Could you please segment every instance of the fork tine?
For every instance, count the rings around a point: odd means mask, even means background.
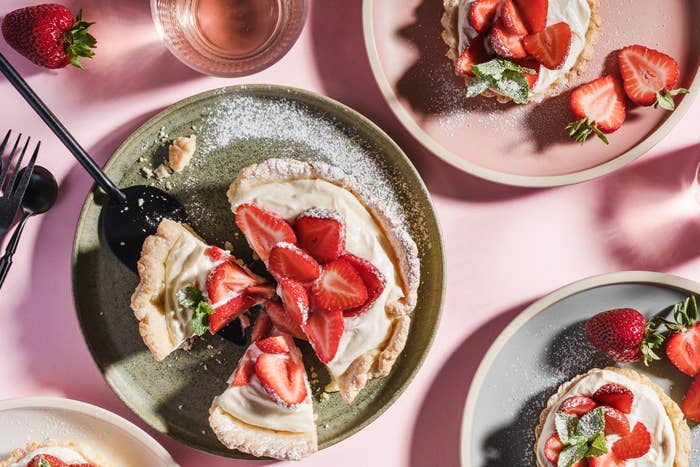
[[[0,172],[0,190],[3,191],[3,196],[5,191],[9,191],[10,187],[5,187],[7,179],[8,172],[12,166],[12,162],[16,153],[17,148],[22,134],[20,133],[16,140],[12,150],[9,156],[6,161],[6,165],[4,166]]]
[[[4,153],[6,145],[9,139],[12,129],[8,130],[5,137],[0,145],[0,172],[2,168],[2,154]]]
[[[10,193],[14,190],[17,177],[18,173],[21,169],[22,163],[31,138],[32,137],[28,137],[21,152],[19,158],[14,166],[14,168],[10,168],[11,174],[6,186],[5,187],[6,192]]]
[[[39,141],[30,159],[21,176],[17,185],[12,193],[10,204],[11,205],[19,207],[19,206],[26,191],[34,169],[36,159],[40,148],[41,142]]]

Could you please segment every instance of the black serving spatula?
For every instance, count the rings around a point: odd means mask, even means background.
[[[142,244],[147,236],[154,233],[161,219],[168,218],[182,222],[188,220],[185,211],[178,201],[165,192],[155,187],[144,185],[136,185],[121,190],[106,176],[95,162],[78,143],[62,124],[21,77],[4,56],[0,53],[0,70],[85,169],[95,181],[109,196],[109,202],[103,207],[101,227],[102,236],[116,257],[130,269],[136,272],[136,264],[140,256]]]

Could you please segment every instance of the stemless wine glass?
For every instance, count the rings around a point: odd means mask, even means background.
[[[268,67],[283,57],[290,49],[302,31],[307,15],[307,0],[151,0],[152,15],[160,36],[174,55],[191,68],[202,73],[224,77],[233,77],[251,74]]]

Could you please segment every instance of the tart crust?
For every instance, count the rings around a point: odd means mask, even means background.
[[[680,408],[661,388],[647,377],[630,368],[607,367],[602,369],[614,372],[619,374],[631,380],[645,385],[651,388],[659,398],[671,422],[675,436],[676,452],[673,467],[689,467],[689,455],[691,450],[690,431],[688,425]],[[601,369],[595,368],[584,374],[579,375],[561,385],[556,392],[549,398],[546,408],[541,412],[538,425],[535,429],[535,442],[534,449],[537,453],[537,442],[542,431],[549,414],[569,390],[582,379],[596,372],[602,371]],[[537,467],[546,467],[537,461]]]
[[[410,325],[409,313],[415,308],[420,277],[420,265],[417,246],[397,217],[384,208],[382,202],[366,191],[356,180],[337,168],[321,162],[313,161],[306,162],[290,159],[270,159],[261,163],[245,167],[229,188],[227,195],[234,212],[236,207],[233,203],[239,193],[245,192],[257,186],[269,183],[306,179],[321,179],[341,187],[351,192],[372,214],[375,220],[384,232],[393,250],[404,292],[403,298],[387,305],[386,313],[392,321],[392,326],[387,338],[380,348],[365,353],[353,361],[345,372],[336,379],[341,396],[349,404],[371,378],[386,377],[405,345]]]
[[[595,54],[595,46],[598,39],[601,22],[599,13],[600,5],[600,0],[588,0],[591,15],[588,29],[585,36],[586,42],[585,46],[571,70],[560,77],[541,93],[531,96],[530,102],[540,102],[546,98],[556,96],[569,87],[573,85],[578,76],[584,72],[588,64]],[[444,42],[449,48],[445,55],[455,63],[460,54],[459,49],[458,15],[460,0],[443,0],[445,11],[441,19],[443,30],[441,36]],[[495,97],[499,103],[511,103],[511,99],[491,90],[487,90],[482,93],[483,97]],[[471,78],[465,77],[465,84],[469,83]]]
[[[97,454],[71,440],[65,440],[47,439],[40,443],[36,442],[29,442],[25,447],[16,449],[12,451],[9,458],[0,462],[0,467],[7,467],[19,461],[28,454],[38,449],[50,447],[64,447],[69,448],[79,453],[88,463],[93,464],[99,467],[107,467],[110,465],[101,460]]]

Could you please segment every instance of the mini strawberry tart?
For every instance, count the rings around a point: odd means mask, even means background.
[[[0,462],[0,467],[98,467],[108,465],[103,462],[98,462],[96,454],[89,452],[89,450],[73,441],[65,440],[56,440],[48,439],[41,443],[33,442],[27,444],[24,448],[20,448],[13,450],[9,458]]]
[[[300,353],[291,336],[282,333],[272,326],[271,321],[263,310],[254,323],[252,338],[253,342],[244,354],[230,379],[228,388],[219,396],[214,399],[210,409],[210,426],[218,438],[226,447],[259,456],[266,456],[278,459],[299,460],[317,451],[317,439],[310,388]]]
[[[680,408],[652,381],[633,370],[625,368],[608,367],[603,369],[594,369],[563,384],[549,400],[547,406],[540,416],[540,422],[535,431],[536,437],[535,449],[538,467],[619,467],[626,466],[685,467],[689,466],[690,432]]]
[[[442,19],[443,30],[442,37],[449,48],[447,55],[454,62],[456,74],[465,78],[468,98],[481,94],[495,98],[503,103],[512,101],[519,104],[542,100],[546,97],[555,95],[572,84],[575,77],[581,73],[593,56],[600,23],[598,14],[599,0],[444,0],[445,13]]]
[[[204,334],[208,329],[213,335],[251,307],[274,294],[274,289],[266,284],[264,279],[252,273],[227,251],[208,245],[187,225],[164,219],[159,225],[156,234],[148,237],[144,243],[138,266],[140,281],[131,299],[131,307],[139,323],[139,328],[142,338],[156,360],[162,360],[192,337]]]
[[[244,168],[229,188],[228,197],[236,217],[236,222],[251,246],[277,281],[277,291],[282,307],[273,306],[267,311],[277,328],[294,336],[308,339],[320,361],[326,365],[344,400],[350,403],[370,379],[387,375],[405,345],[410,323],[409,313],[415,308],[420,271],[416,245],[404,227],[384,209],[381,201],[366,193],[356,181],[334,167],[318,162],[304,162],[287,159],[272,159]]]

